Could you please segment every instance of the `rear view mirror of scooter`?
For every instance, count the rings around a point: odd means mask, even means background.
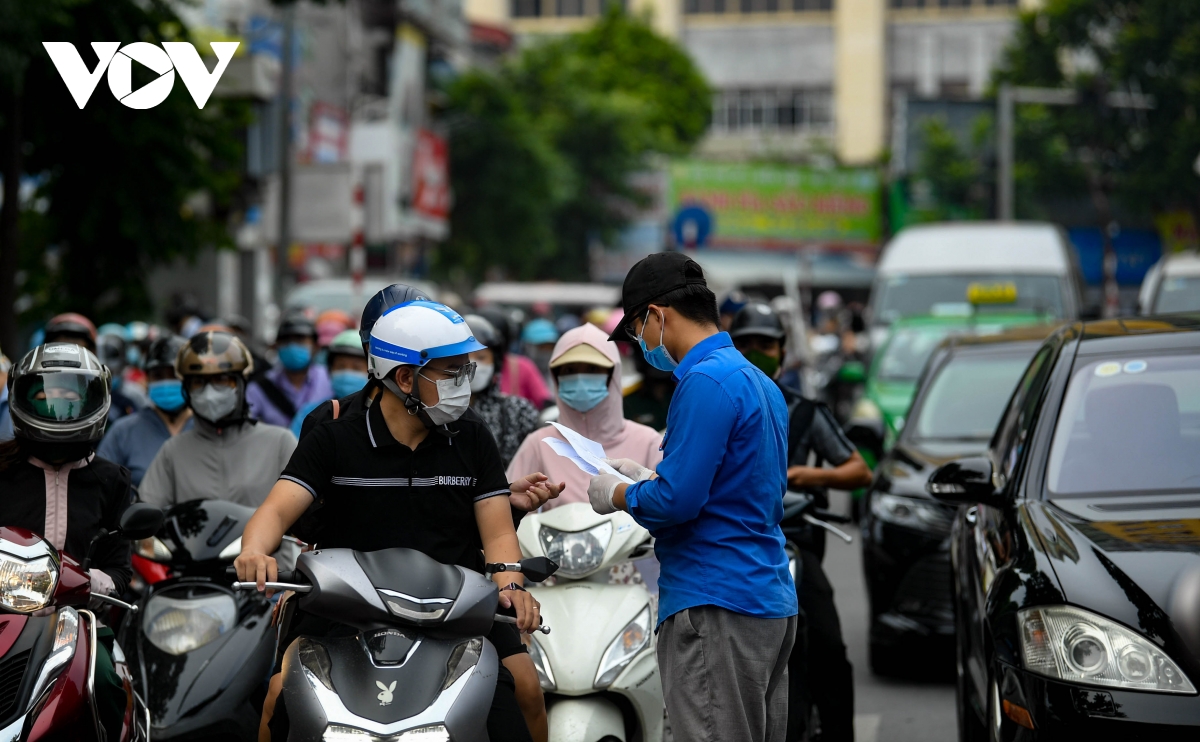
[[[490,575],[501,572],[519,572],[533,582],[543,582],[558,570],[558,564],[543,556],[524,559],[517,563],[490,563],[485,566],[485,572]]]

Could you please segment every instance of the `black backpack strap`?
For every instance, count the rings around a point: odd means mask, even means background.
[[[285,416],[290,419],[295,417],[297,411],[294,405],[281,389],[265,376],[257,380],[258,385],[268,399],[277,410]]]

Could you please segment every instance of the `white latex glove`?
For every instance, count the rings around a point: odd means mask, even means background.
[[[644,481],[649,480],[655,477],[655,472],[651,469],[647,468],[628,458],[606,458],[604,461],[625,476],[636,481]]]
[[[616,487],[624,482],[614,474],[600,474],[591,478],[588,488],[588,496],[594,511],[598,514],[608,514],[618,511],[613,502]]]

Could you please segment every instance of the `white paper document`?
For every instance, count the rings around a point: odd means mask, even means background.
[[[572,461],[583,471],[593,476],[603,473],[616,475],[623,482],[632,484],[634,480],[624,476],[604,461],[606,455],[602,445],[584,437],[575,431],[555,422],[551,423],[566,440],[566,442],[553,438],[546,438],[542,441],[559,455]]]

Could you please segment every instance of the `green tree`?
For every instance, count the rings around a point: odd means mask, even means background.
[[[1200,106],[1200,3],[1172,0],[1049,0],[1041,10],[1023,15],[1013,44],[1007,51],[997,77],[1000,82],[1049,87],[1073,87],[1081,92],[1081,105],[1064,107],[1020,106],[1017,133],[1018,176],[1024,171],[1026,189],[1018,180],[1018,207],[1065,186],[1087,185],[1100,212],[1106,211],[1108,198],[1118,198],[1130,207],[1151,210],[1186,207],[1200,218],[1200,181],[1192,167],[1200,151],[1200,128],[1196,121]],[[1147,112],[1113,108],[1105,104],[1108,92],[1138,92],[1152,95],[1156,106]]]
[[[149,41],[187,40],[186,31],[166,0],[0,0],[0,66],[6,74],[0,80],[0,93],[5,101],[0,137],[4,151],[5,198],[0,231],[0,344],[9,348],[16,342],[15,299],[23,294],[33,300],[26,316],[34,317],[68,308],[87,313],[99,321],[151,309],[144,277],[149,268],[178,256],[192,256],[204,246],[229,244],[225,221],[239,185],[243,156],[239,130],[248,123],[248,107],[214,98],[200,111],[180,84],[162,104],[150,110],[127,109],[107,93],[103,80],[84,109],[78,109],[41,44],[41,40],[72,41],[90,68],[97,63],[89,43],[94,40]],[[38,188],[25,213],[17,214],[15,192],[18,174],[34,179]],[[134,88],[151,80],[149,72],[135,65]]]
[[[546,41],[527,49],[493,73],[472,73],[455,82],[450,95],[452,179],[455,195],[449,243],[439,253],[439,266],[443,273],[460,266],[477,281],[489,265],[501,265],[514,277],[583,278],[587,276],[589,244],[593,241],[609,242],[646,198],[631,185],[630,176],[649,166],[655,154],[683,154],[705,133],[712,92],[684,50],[654,32],[646,22],[612,6],[588,31]],[[522,223],[520,230],[482,232],[499,224],[497,214],[510,214]],[[519,152],[520,169],[506,167],[503,162]],[[495,194],[489,202],[463,195],[481,193]],[[454,154],[458,148],[467,148],[469,155]]]

